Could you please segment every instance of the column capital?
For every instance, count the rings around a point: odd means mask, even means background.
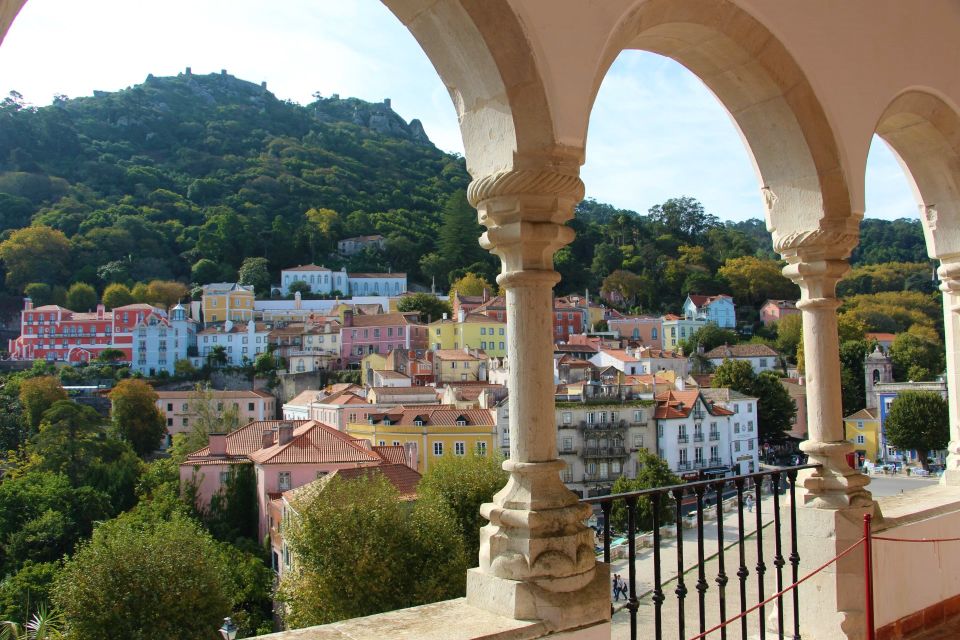
[[[940,281],[940,290],[945,293],[952,294],[960,294],[960,255],[952,255],[940,259],[940,265],[937,269],[937,276]]]
[[[573,240],[575,232],[563,224],[573,217],[574,206],[584,197],[584,184],[577,174],[558,171],[552,168],[522,169],[499,172],[476,179],[468,187],[468,200],[477,207],[479,222],[487,228],[480,241],[482,246],[501,258],[504,266],[501,284],[508,287],[511,273],[526,271],[553,271],[553,253]]]
[[[825,227],[804,231],[796,231],[785,234],[781,234],[774,231],[774,250],[783,256],[788,262],[799,261],[806,262],[846,260],[858,242],[859,234],[856,228],[850,229],[846,223],[833,227]]]

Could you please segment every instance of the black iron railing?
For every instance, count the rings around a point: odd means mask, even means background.
[[[720,622],[729,620],[727,587],[731,580],[737,580],[740,614],[765,599],[764,579],[768,569],[765,559],[772,560],[777,594],[784,590],[784,568],[790,563],[790,583],[795,583],[799,575],[799,562],[795,494],[798,472],[818,465],[801,465],[726,478],[706,480],[636,492],[583,499],[584,504],[599,505],[602,515],[603,561],[609,564],[611,560],[611,519],[615,503],[624,503],[626,516],[627,567],[628,577],[625,609],[629,613],[630,639],[637,639],[637,615],[640,605],[638,594],[636,540],[641,533],[638,526],[638,503],[643,500],[649,501],[648,515],[652,520],[652,560],[653,586],[647,593],[653,606],[653,630],[643,635],[661,640],[664,632],[663,611],[666,596],[661,563],[661,527],[676,526],[676,572],[675,585],[677,638],[687,640],[685,601],[689,593],[685,574],[696,573],[697,624],[701,635],[707,630],[709,584],[705,551],[704,519],[709,510],[714,510],[716,519],[716,574],[713,579]],[[784,595],[776,599],[777,630],[772,637],[800,640],[799,592],[792,589],[792,636],[784,625]],[[739,626],[742,639],[748,638],[749,617],[758,616],[759,628],[755,632],[761,640],[767,637],[766,607],[762,605],[753,613],[741,616],[738,621],[717,630],[719,639],[726,640],[728,632]],[[727,573],[725,552],[728,548],[724,538],[724,517],[735,512],[735,530],[738,538],[728,544],[731,551],[735,545],[738,565],[732,576]],[[695,566],[684,566],[684,521],[687,517],[695,520],[697,561]],[[766,497],[772,498],[773,556],[765,557],[764,537],[772,533],[767,529],[772,523],[763,521],[763,504]],[[752,572],[747,563],[748,540],[754,538],[757,561],[754,570],[756,585],[749,590],[756,593],[757,599],[748,601],[748,580]],[[789,540],[784,541],[784,524],[780,513],[781,497],[789,494]],[[663,506],[671,506],[670,522],[663,521]],[[784,556],[785,548],[789,548],[789,556]],[[752,515],[754,523],[747,522]]]

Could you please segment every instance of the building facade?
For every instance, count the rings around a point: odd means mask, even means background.
[[[182,360],[189,362],[189,355],[197,345],[198,323],[188,318],[185,308],[178,304],[170,311],[169,318],[157,313],[150,313],[134,327],[133,334],[131,370],[153,377],[162,371],[172,375],[175,371],[176,362]]]
[[[482,350],[492,357],[502,357],[506,355],[506,343],[507,337],[506,322],[481,313],[462,313],[458,319],[445,318],[435,321],[429,325],[429,347],[434,350],[453,350],[468,348]]]
[[[238,322],[247,322],[254,319],[254,304],[255,296],[253,287],[234,283],[212,283],[203,286],[202,291],[201,305],[204,324],[208,325],[227,321]]]
[[[713,296],[689,294],[683,305],[683,315],[689,319],[702,319],[713,323],[722,328],[736,328],[736,313],[734,301],[730,296],[723,294]]]
[[[688,480],[717,476],[722,477],[730,473],[733,464],[732,451],[732,411],[705,399],[698,390],[688,391],[668,391],[657,396],[655,413],[657,434],[657,454],[667,462],[671,470],[683,479]]]
[[[426,350],[428,340],[428,328],[419,322],[417,313],[394,313],[371,315],[356,315],[351,311],[345,311],[340,335],[341,359],[345,365],[357,366],[365,354],[376,353],[386,354],[395,349],[411,350]]]

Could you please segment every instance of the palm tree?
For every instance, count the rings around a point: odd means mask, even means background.
[[[0,621],[0,640],[61,640],[66,637],[62,630],[64,622],[62,614],[54,612],[41,605],[26,624],[22,626],[12,621]]]

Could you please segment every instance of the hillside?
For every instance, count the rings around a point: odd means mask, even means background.
[[[431,143],[418,120],[406,122],[386,102],[375,104],[334,95],[303,106],[278,99],[264,86],[244,81],[225,73],[197,75],[187,72],[174,77],[147,77],[144,83],[121,91],[73,99],[61,98],[49,107],[31,108],[13,94],[0,104],[0,240],[28,224],[49,226],[66,234],[62,254],[66,267],[60,273],[35,259],[35,270],[1,293],[20,295],[23,283],[42,281],[54,287],[85,281],[101,292],[108,283],[174,279],[197,284],[213,279],[234,280],[245,257],[266,257],[274,279],[283,267],[310,261],[357,271],[396,270],[409,272],[410,282],[443,287],[468,268],[493,280],[497,263],[475,243],[482,230],[462,194],[469,180],[462,158],[442,152]],[[642,214],[585,199],[571,224],[579,233],[574,243],[557,254],[557,268],[564,277],[559,291],[618,291],[629,305],[652,311],[676,311],[686,293],[734,293],[745,306],[756,305],[766,297],[794,297],[797,289],[781,276],[762,221],[722,222],[691,198],[675,198]],[[927,262],[918,221],[864,221],[864,242],[854,255],[854,263]],[[375,233],[387,236],[387,249],[342,259],[335,254],[337,239]],[[867,294],[871,287],[862,279],[856,291]]]

